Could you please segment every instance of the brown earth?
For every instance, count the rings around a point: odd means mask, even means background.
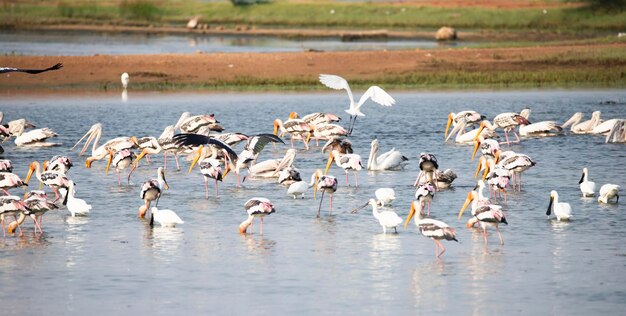
[[[13,73],[0,75],[0,92],[36,90],[98,90],[104,87],[120,88],[120,76],[124,71],[130,74],[131,84],[149,83],[208,84],[218,82],[222,85],[239,85],[244,80],[258,83],[264,80],[314,80],[321,73],[339,74],[347,78],[366,80],[413,73],[430,73],[448,71],[494,72],[507,71],[559,69],[568,70],[572,69],[625,67],[624,63],[608,64],[591,60],[587,63],[569,60],[574,57],[584,54],[592,55],[604,49],[620,49],[626,51],[626,42],[613,44],[555,46],[539,47],[483,49],[453,49],[398,51],[262,53],[211,53],[158,55],[88,56],[0,56],[0,66],[27,68],[44,68],[59,62],[64,64],[64,69],[35,75]]]

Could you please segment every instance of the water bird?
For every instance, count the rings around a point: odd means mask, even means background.
[[[346,177],[346,184],[349,186],[348,174],[350,170],[354,171],[355,179],[355,185],[358,189],[358,171],[362,169],[362,164],[361,157],[356,154],[342,154],[336,150],[332,150],[329,155],[329,156],[325,171],[324,173],[327,174],[333,161],[335,161],[337,166],[338,166],[344,170]]]
[[[445,131],[444,137],[447,141],[448,137],[448,132],[451,125],[455,127],[463,123],[463,127],[460,129],[464,130],[466,126],[472,125],[478,123],[486,117],[473,110],[467,110],[456,113],[453,112],[449,113]]]
[[[48,171],[42,172],[39,162],[34,161],[29,165],[29,170],[25,179],[24,183],[27,185],[33,173],[35,173],[37,179],[42,183],[52,188],[55,194],[55,198],[54,202],[58,201],[60,197],[59,192],[59,188],[68,188],[70,181],[65,174],[59,172],[53,171]]]
[[[520,141],[519,135],[515,132],[515,128],[519,125],[523,124],[527,125],[531,124],[526,118],[517,113],[511,112],[507,112],[497,115],[493,120],[493,124],[485,120],[481,122],[479,129],[479,134],[485,127],[493,131],[498,128],[502,128],[505,134],[506,141],[507,145],[511,144],[508,138],[508,132],[512,131],[516,137],[516,142]]]
[[[375,195],[376,199],[378,205],[384,206],[391,205],[395,199],[395,191],[391,188],[380,188],[375,191]]]
[[[299,169],[296,168],[292,166],[290,166],[280,171],[278,179],[278,183],[284,186],[291,186],[293,183],[302,181],[301,173],[300,173]]]
[[[521,191],[522,173],[536,165],[535,161],[529,156],[524,154],[512,153],[514,154],[503,156],[505,155],[500,155],[500,161],[497,163],[505,169],[509,171],[513,175],[514,185],[514,190],[517,186],[518,191]]]
[[[12,196],[0,196],[0,219],[3,232],[3,236],[6,237],[5,224],[5,217],[9,216],[13,216],[16,222],[18,221],[17,215],[27,210],[23,202],[16,196]],[[17,226],[21,237],[22,233],[21,227],[18,224]]]
[[[484,242],[486,246],[487,244],[486,228],[489,226],[495,227],[501,244],[502,246],[504,244],[503,239],[499,230],[498,224],[501,223],[508,225],[501,206],[492,204],[480,205],[479,204],[478,194],[476,189],[470,192],[466,200],[458,215],[459,220],[470,203],[470,201],[472,206],[471,213],[473,217],[468,220],[466,224],[467,229],[472,227],[479,222],[483,231]]]
[[[93,161],[99,160],[103,159],[109,155],[109,149],[112,149],[117,152],[122,150],[135,148],[138,146],[136,137],[134,136],[129,137],[123,136],[112,139],[99,146],[98,146],[102,133],[102,124],[96,123],[90,127],[90,128],[74,145],[70,150],[74,150],[85,138],[85,142],[78,155],[81,156],[86,152],[89,145],[93,142],[91,154],[85,161],[86,168],[91,168]]]
[[[314,174],[315,178],[314,197],[316,196],[317,191],[321,191],[322,193],[318,209],[317,216],[318,218],[320,215],[321,207],[325,191],[330,194],[330,200],[329,215],[332,214],[332,207],[333,195],[336,191],[338,186],[337,178],[331,175],[327,175],[323,174],[321,170],[317,169]]]
[[[403,221],[395,212],[387,210],[385,211],[379,212],[378,208],[378,204],[377,200],[373,199],[369,199],[369,201],[359,208],[353,210],[352,213],[356,213],[359,210],[369,205],[372,206],[372,212],[374,217],[378,220],[380,225],[381,225],[383,230],[383,234],[386,234],[387,228],[393,228],[395,233],[397,233],[397,226],[401,224]]]
[[[183,112],[181,116],[175,126],[175,129],[179,129],[181,132],[181,134],[195,134],[200,132],[203,128],[207,128],[211,130],[215,129],[220,122],[216,119],[214,114],[208,114],[197,115],[191,116],[190,112]],[[218,127],[219,130],[222,127]]]
[[[392,106],[396,102],[388,93],[378,86],[370,86],[361,97],[357,104],[354,100],[352,92],[348,83],[345,79],[339,76],[326,74],[320,74],[319,78],[320,82],[331,89],[340,90],[345,89],[348,95],[350,106],[346,111],[350,116],[350,121],[348,131],[348,135],[351,135],[353,130],[355,121],[358,116],[365,116],[360,110],[361,106],[369,99],[383,106]]]
[[[616,121],[614,125],[612,126],[605,139],[605,143],[626,143],[626,119],[623,119]]]
[[[369,156],[367,164],[367,170],[371,171],[392,170],[396,170],[401,169],[405,166],[409,159],[401,154],[402,153],[394,148],[378,156],[379,147],[379,143],[377,139],[373,139],[371,143],[371,147]]]
[[[404,227],[406,229],[412,217],[418,212],[418,216],[415,217],[415,224],[423,236],[430,238],[435,242],[436,248],[436,257],[439,258],[444,253],[446,249],[440,242],[441,239],[458,241],[456,238],[456,230],[448,225],[444,222],[437,220],[426,218],[423,209],[423,204],[418,201],[413,201],[411,204],[411,208],[405,222]],[[442,251],[438,251],[440,247]]]
[[[552,190],[550,193],[550,202],[547,210],[545,215],[550,216],[553,210],[556,216],[558,221],[569,221],[571,217],[571,207],[569,203],[559,202],[559,196],[556,190]]]
[[[23,201],[26,209],[20,213],[20,215],[17,221],[12,222],[8,225],[7,230],[11,234],[13,234],[16,228],[20,225],[22,225],[27,216],[34,220],[33,221],[35,226],[35,234],[38,228],[41,234],[43,234],[42,225],[42,217],[47,211],[59,208],[55,204],[47,200],[47,195],[44,191],[38,190],[33,190],[24,194],[24,199]]]
[[[0,73],[21,72],[31,74],[37,74],[49,71],[52,71],[60,69],[63,67],[63,63],[58,63],[50,67],[42,69],[27,69],[8,67],[0,67]]]
[[[56,171],[61,173],[66,174],[73,165],[70,156],[62,156],[56,155],[58,156],[54,156],[49,160],[44,162],[43,167],[44,171]]]
[[[603,203],[608,204],[614,198],[616,198],[616,203],[620,202],[619,201],[619,192],[620,186],[615,184],[605,184],[600,188],[598,200],[599,203]]]
[[[278,131],[280,131],[280,137],[284,137],[285,134],[289,134],[290,138],[291,148],[294,148],[294,139],[301,139],[304,145],[307,150],[309,149],[308,143],[312,135],[313,129],[308,123],[301,119],[297,118],[297,113],[291,112],[289,116],[289,119],[284,122],[278,118],[274,120],[274,127],[273,134],[278,137]]]
[[[133,172],[136,168],[138,164],[133,164],[133,161],[136,160],[136,154],[129,149],[125,149],[115,152],[112,148],[109,151],[109,157],[105,171],[107,175],[112,164],[118,176],[118,186],[122,185],[121,184],[121,171],[126,168],[130,166],[130,169],[127,178],[127,183],[130,184],[130,179]]]
[[[342,154],[349,154],[353,153],[352,142],[345,138],[341,137],[337,138],[335,138],[329,139],[322,149],[322,153],[325,153],[327,151],[337,150],[338,151]]]
[[[583,197],[590,197],[594,196],[595,192],[595,182],[589,181],[588,178],[588,170],[585,166],[583,169],[581,178],[579,182],[581,192]]]
[[[121,82],[124,90],[126,90],[128,86],[129,82],[129,74],[125,72],[121,75]]]
[[[413,186],[417,186],[421,184],[426,182],[435,183],[436,173],[439,166],[438,165],[437,159],[434,154],[428,153],[420,153],[420,157],[419,164],[420,171]],[[436,183],[435,187],[436,189]]]
[[[12,163],[11,160],[5,159],[0,159],[0,172],[7,172],[11,173],[13,169]]]
[[[604,121],[596,126],[590,133],[593,134],[598,135],[602,134],[603,135],[607,135],[611,130],[616,123],[625,119],[610,119],[605,121]]]
[[[152,179],[147,181],[142,184],[140,194],[140,198],[144,201],[144,205],[140,206],[138,210],[139,216],[140,218],[144,218],[146,213],[150,207],[152,201],[157,201],[157,207],[158,205],[158,201],[163,191],[169,189],[169,186],[165,178],[165,172],[163,167],[159,167],[157,170],[157,179]]]
[[[562,132],[563,128],[554,121],[542,121],[530,124],[526,124],[522,123],[519,128],[520,136],[530,136],[539,137],[550,136],[554,136],[561,132]],[[528,119],[531,112],[529,108],[521,110],[520,115]]]
[[[269,199],[265,198],[252,198],[247,201],[244,206],[248,214],[248,218],[242,222],[239,226],[239,231],[241,234],[245,234],[248,228],[252,223],[255,217],[260,217],[260,235],[263,235],[263,225],[264,217],[271,214],[275,212],[275,208]]]
[[[58,143],[46,142],[51,138],[59,136],[58,134],[48,128],[44,128],[31,130],[25,133],[23,127],[15,133],[16,137],[14,143],[19,147],[50,147],[57,146],[61,145]]]
[[[75,197],[75,189],[74,191],[75,183],[70,180],[69,185],[68,191],[66,195],[66,203],[68,211],[70,211],[72,217],[75,217],[77,215],[85,215],[91,211],[92,206],[82,199]]]
[[[178,224],[183,224],[184,222],[174,211],[167,209],[162,209],[160,210],[156,207],[150,207],[150,226],[154,226],[154,222],[160,223],[161,227],[174,227]]]
[[[21,178],[17,175],[10,172],[2,171],[4,172],[0,172],[0,190],[6,195],[10,195],[10,193],[6,190],[13,188],[20,187],[24,186],[24,183]]]
[[[450,169],[447,169],[443,171],[437,170],[435,175],[436,183],[437,188],[441,189],[445,189],[449,188],[457,177],[456,173],[454,173],[454,171]]]
[[[577,134],[586,134],[590,133],[596,126],[600,124],[601,120],[600,118],[601,112],[599,111],[593,111],[591,119],[586,121],[580,122],[583,117],[583,113],[579,112],[576,113],[568,120],[562,125],[562,128],[566,128],[567,126],[572,125],[570,129],[572,133]]]
[[[429,182],[425,182],[425,183],[420,184],[415,193],[415,200],[419,201],[424,207],[427,203],[428,205],[428,216],[430,216],[430,205],[433,198],[436,190],[433,185]]]

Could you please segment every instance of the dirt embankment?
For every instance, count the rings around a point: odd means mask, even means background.
[[[587,67],[594,70],[626,67],[621,60],[611,63],[580,60],[574,57],[582,55],[591,55],[603,49],[626,50],[626,43],[587,46],[581,45],[517,48],[433,50],[392,51],[374,52],[307,52],[285,53],[225,53],[195,54],[99,56],[0,56],[0,65],[24,68],[44,68],[59,62],[64,64],[64,69],[36,75],[17,73],[0,75],[0,90],[51,89],[101,89],[105,87],[118,88],[120,75],[124,72],[130,73],[131,84],[153,84],[162,83],[186,85],[199,85],[219,82],[222,86],[237,85],[248,81],[262,86],[264,81],[297,80],[314,80],[321,73],[332,73],[355,79],[369,80],[414,73],[432,73],[450,71],[459,71],[485,73],[513,71],[534,71],[583,69]]]

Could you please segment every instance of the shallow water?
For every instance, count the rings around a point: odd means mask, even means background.
[[[491,118],[504,111],[518,111],[529,105],[532,110],[531,121],[551,120],[564,121],[575,112],[602,111],[604,118],[624,117],[626,91],[551,91],[442,93],[394,92],[398,104],[390,108],[365,104],[352,139],[356,153],[367,159],[370,141],[377,135],[383,152],[394,146],[412,159],[404,172],[359,172],[359,188],[347,187],[341,170],[334,166],[329,173],[338,176],[340,187],[335,195],[333,215],[316,218],[317,203],[311,194],[301,201],[285,196],[286,190],[269,180],[247,180],[239,190],[230,175],[220,187],[222,196],[216,200],[210,183],[210,199],[204,199],[203,179],[196,169],[188,176],[184,162],[181,173],[168,168],[167,176],[171,189],[163,194],[159,206],[176,210],[186,223],[174,229],[152,228],[137,217],[140,183],[153,177],[162,157],[155,157],[152,166],[144,165],[133,174],[132,184],[118,187],[115,174],[104,175],[104,162],[96,162],[92,170],[85,169],[83,160],[68,148],[96,121],[104,124],[103,140],[122,135],[159,135],[165,125],[174,124],[181,112],[214,113],[227,129],[251,134],[271,131],[274,117],[286,118],[289,112],[336,112],[347,122],[345,93],[297,94],[134,94],[131,90],[128,103],[122,104],[118,96],[0,98],[0,109],[7,119],[23,117],[59,132],[60,148],[18,149],[6,142],[4,158],[13,160],[16,173],[25,177],[29,161],[47,159],[56,154],[71,154],[76,166],[68,174],[77,183],[76,194],[94,206],[90,216],[71,218],[67,209],[47,213],[44,220],[44,236],[34,236],[31,222],[24,224],[25,236],[0,239],[0,301],[5,302],[3,314],[49,314],[174,313],[267,314],[271,312],[298,314],[398,314],[443,312],[447,314],[587,314],[615,313],[626,308],[626,251],[623,246],[626,218],[624,205],[602,205],[579,196],[578,181],[583,166],[590,168],[590,177],[599,186],[610,182],[626,186],[626,146],[604,143],[602,137],[568,135],[542,139],[527,139],[510,149],[531,155],[538,165],[525,173],[522,193],[511,193],[505,210],[509,225],[501,228],[505,243],[502,247],[491,230],[487,249],[478,230],[466,229],[456,216],[474,182],[470,147],[442,143],[447,112],[474,109]],[[459,176],[452,189],[436,193],[431,215],[457,228],[459,243],[443,242],[448,250],[441,259],[435,259],[433,242],[421,236],[413,224],[395,234],[383,235],[369,208],[352,215],[350,211],[367,200],[378,187],[394,187],[397,197],[393,209],[404,218],[413,199],[418,153],[427,151],[437,154],[442,169],[453,168]],[[278,212],[266,218],[263,237],[258,235],[257,220],[250,236],[238,235],[237,226],[245,218],[244,201],[257,195],[271,199]],[[552,188],[573,208],[573,222],[562,223],[547,219],[545,213]],[[315,168],[325,167],[326,157],[315,148],[307,152],[299,149],[296,164],[308,178]],[[280,158],[289,145],[268,146],[259,159]],[[611,106],[602,101],[619,101]]]
[[[96,55],[182,53],[209,52],[285,52],[302,51],[311,49],[331,51],[376,50],[389,50],[438,47],[440,45],[455,45],[453,44],[440,44],[433,40],[362,40],[345,42],[337,38],[316,38],[294,39],[266,36],[175,35],[118,33],[71,32],[27,32],[0,32],[0,54],[33,55],[54,55],[73,56]],[[473,43],[463,42],[462,45],[473,45]]]

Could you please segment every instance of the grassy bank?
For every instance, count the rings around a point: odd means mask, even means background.
[[[57,2],[24,1],[17,3],[4,2],[0,7],[0,23],[5,27],[19,27],[41,23],[45,24],[66,23],[144,25],[158,25],[173,24],[183,26],[191,16],[202,16],[201,22],[211,24],[244,24],[248,25],[298,27],[346,27],[371,28],[437,28],[445,24],[460,28],[491,29],[530,29],[557,32],[569,32],[597,30],[622,30],[626,28],[626,10],[593,10],[587,7],[566,7],[550,8],[546,13],[538,9],[455,8],[426,7],[361,3],[330,3],[326,2],[296,3],[285,1],[275,1],[270,4],[243,6],[234,6],[229,3],[201,3],[194,1],[135,0],[119,1],[68,0]]]

